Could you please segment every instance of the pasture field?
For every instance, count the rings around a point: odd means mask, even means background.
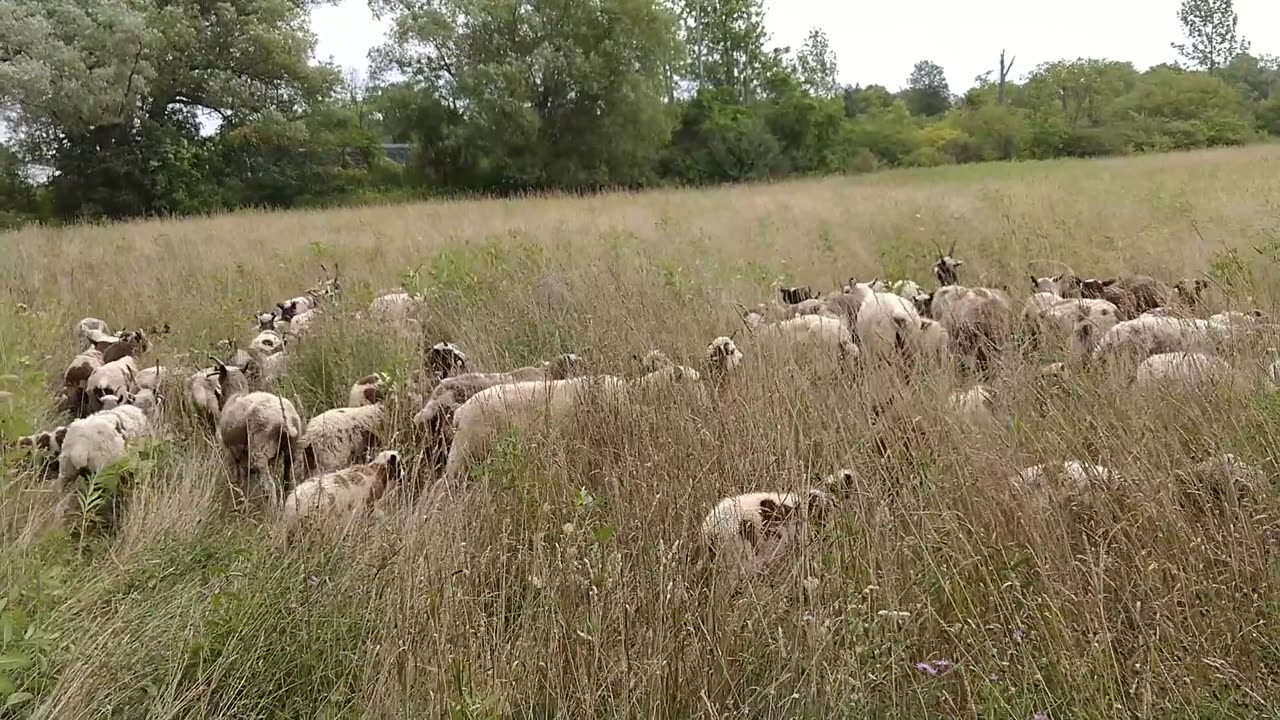
[[[911,277],[932,288],[933,243],[955,245],[964,284],[1006,284],[1019,301],[1029,292],[1027,274],[1051,275],[1063,261],[1085,276],[1144,271],[1170,281],[1205,272],[1232,305],[1277,311],[1280,264],[1280,146],[1125,159],[975,166],[696,191],[443,203],[17,231],[0,237],[0,450],[0,694],[0,716],[159,718],[403,717],[500,718],[1264,718],[1280,714],[1280,399],[1256,388],[1140,399],[1125,392],[1125,380],[1084,372],[1050,401],[1027,390],[1036,364],[1010,352],[993,382],[1004,389],[1002,423],[966,428],[942,411],[942,398],[963,380],[944,372],[911,378],[892,413],[873,414],[866,390],[883,378],[828,375],[764,361],[739,334],[746,365],[705,407],[672,399],[590,418],[562,434],[509,435],[477,473],[475,497],[428,514],[404,493],[389,498],[387,518],[336,545],[318,542],[281,550],[269,514],[232,507],[221,447],[185,410],[180,386],[167,395],[167,437],[134,453],[117,527],[51,524],[52,492],[13,444],[17,436],[56,425],[50,397],[77,345],[74,322],[94,315],[118,329],[169,325],[148,359],[193,370],[226,338],[247,342],[251,315],[313,285],[323,264],[340,266],[344,296],[318,331],[290,346],[290,373],[278,389],[307,417],[342,404],[354,379],[381,370],[399,384],[419,361],[416,341],[354,319],[376,294],[401,286],[424,295],[424,335],[461,345],[476,368],[502,370],[572,350],[598,371],[633,375],[651,347],[696,367],[709,340],[742,327],[733,304],[776,298],[776,283],[831,289],[846,279]],[[792,488],[845,465],[862,479],[801,559],[733,592],[717,586],[700,562],[697,527],[716,499],[743,491]],[[1091,506],[1029,504],[1007,481],[1020,467],[1075,458],[1114,467],[1126,481]],[[1216,452],[1234,452],[1269,478],[1248,502],[1194,492],[1177,471]],[[388,445],[411,455],[410,406],[393,396]],[[84,509],[109,501],[110,482],[82,488]],[[1243,370],[1267,357],[1256,347],[1231,359]]]

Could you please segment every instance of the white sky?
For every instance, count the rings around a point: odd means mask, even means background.
[[[1017,79],[1043,61],[1087,57],[1131,61],[1140,69],[1177,59],[1169,43],[1181,39],[1177,13],[1181,0],[1078,0],[1051,4],[1042,0],[899,0],[895,2],[856,2],[852,0],[765,0],[774,44],[798,47],[812,27],[824,28],[839,59],[842,83],[881,84],[893,91],[904,85],[915,61],[930,59],[944,67],[953,93],[969,88],[975,76],[996,66],[1002,46],[1016,59],[1013,74]],[[313,9],[312,26],[318,37],[317,58],[333,58],[340,66],[366,67],[368,50],[381,42],[384,26],[373,19],[365,0],[340,0],[339,5]],[[1280,3],[1276,0],[1234,0],[1241,33],[1252,42],[1252,53],[1280,55]]]

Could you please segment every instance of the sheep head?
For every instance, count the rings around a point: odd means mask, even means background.
[[[400,453],[388,450],[380,452],[374,459],[372,463],[380,474],[387,488],[398,486],[403,478],[403,468]]]
[[[550,379],[561,380],[574,376],[580,373],[582,369],[582,361],[580,357],[573,353],[565,353],[543,364],[550,370]]]
[[[459,347],[449,342],[442,341],[435,344],[427,351],[426,366],[428,370],[434,373],[440,378],[444,378],[467,371],[467,356]]]
[[[705,361],[707,369],[714,374],[722,375],[738,368],[743,360],[743,354],[731,337],[721,336],[713,340],[708,346],[705,353]]]
[[[1177,281],[1174,285],[1173,289],[1180,299],[1189,304],[1194,305],[1200,302],[1202,293],[1210,287],[1210,282],[1203,278],[1185,278]]]
[[[799,287],[784,287],[779,289],[783,303],[790,305],[794,305],[814,297],[814,294],[809,286],[801,286]]]
[[[963,260],[956,259],[953,255],[956,244],[954,240],[948,252],[942,252],[940,247],[936,246],[938,253],[938,260],[932,265],[932,270],[940,286],[958,285],[958,268],[964,264]]]
[[[857,483],[857,476],[850,468],[842,468],[824,477],[820,484],[821,489],[833,496],[846,497],[853,491]]]
[[[219,405],[220,411],[232,399],[240,395],[248,393],[250,390],[248,378],[244,370],[233,365],[227,365],[220,361],[215,359],[218,380],[221,391],[219,395]]]

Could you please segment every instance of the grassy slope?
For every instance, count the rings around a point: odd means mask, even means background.
[[[1166,399],[1154,408],[1128,399],[1105,380],[1087,381],[1047,410],[1025,391],[1026,369],[1012,364],[1005,376],[1016,423],[976,433],[952,426],[934,408],[948,378],[924,377],[910,389],[922,434],[887,458],[873,452],[863,387],[766,367],[757,354],[714,418],[679,407],[592,419],[561,444],[530,436],[505,443],[488,467],[487,492],[466,510],[428,519],[406,508],[343,550],[277,551],[263,519],[227,509],[218,448],[176,408],[172,435],[139,480],[123,528],[107,539],[45,531],[50,494],[9,452],[0,489],[0,573],[9,596],[0,613],[0,670],[27,699],[17,709],[45,716],[194,717],[432,717],[1031,717],[1261,717],[1280,692],[1280,567],[1267,540],[1280,493],[1269,488],[1259,510],[1179,504],[1170,473],[1212,449],[1236,451],[1274,472],[1280,417],[1273,402],[1248,396]],[[1023,286],[1030,263],[1043,275],[1058,259],[1089,275],[1136,269],[1171,278],[1211,270],[1249,304],[1275,309],[1276,266],[1248,247],[1275,248],[1280,147],[1255,148],[1135,159],[964,167],[692,192],[438,204],[309,213],[249,213],[206,219],[20,232],[0,237],[0,363],[4,441],[48,423],[47,386],[76,349],[69,327],[85,314],[127,327],[172,324],[153,355],[166,365],[193,366],[223,337],[243,337],[250,313],[313,283],[320,261],[340,263],[351,311],[415,269],[429,300],[427,334],[461,343],[479,367],[499,369],[573,349],[609,372],[634,372],[635,355],[656,346],[691,364],[710,338],[738,327],[730,302],[763,300],[776,279],[828,289],[847,276],[926,276],[932,242],[957,242],[967,280]],[[710,596],[692,568],[696,525],[716,498],[732,492],[794,485],[840,464],[858,468],[867,480],[801,570],[739,597]],[[341,403],[353,379],[378,369],[404,376],[413,346],[347,319],[349,311],[296,349],[286,392],[307,416]],[[1004,478],[1021,465],[1079,456],[1110,463],[1131,482],[1094,513],[1035,512],[1011,498]],[[942,657],[956,668],[933,678],[912,665]],[[395,429],[402,432],[412,409],[400,407]]]

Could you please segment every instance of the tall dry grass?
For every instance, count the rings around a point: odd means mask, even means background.
[[[425,293],[425,335],[461,344],[479,368],[502,369],[574,350],[599,371],[635,373],[638,355],[656,346],[693,365],[710,339],[740,326],[731,303],[765,300],[777,281],[829,288],[847,277],[926,277],[934,243],[957,243],[968,283],[1005,283],[1019,292],[1060,260],[1089,275],[1137,269],[1171,279],[1207,271],[1236,304],[1274,309],[1279,148],[1256,148],[1135,159],[971,167],[691,192],[451,203],[306,213],[248,213],[203,219],[25,231],[0,237],[0,369],[5,375],[0,566],[8,593],[0,610],[0,690],[15,703],[6,713],[53,717],[781,717],[1198,718],[1274,716],[1280,695],[1280,567],[1274,541],[1280,401],[1248,387],[1143,399],[1126,392],[1124,379],[1088,373],[1054,396],[1038,392],[1032,359],[1010,352],[997,375],[1009,416],[995,428],[964,428],[940,410],[942,398],[964,378],[941,372],[909,379],[896,413],[876,416],[870,399],[891,377],[835,375],[766,358],[746,341],[747,366],[704,407],[675,394],[585,418],[564,432],[507,436],[480,471],[475,498],[435,516],[398,497],[384,526],[366,528],[342,545],[315,543],[285,551],[274,544],[270,516],[231,507],[220,449],[178,402],[170,402],[168,437],[139,461],[119,526],[109,533],[51,529],[48,485],[9,445],[16,435],[53,424],[48,391],[76,348],[70,327],[85,314],[130,327],[171,324],[151,355],[166,366],[193,367],[225,337],[245,338],[251,314],[314,283],[321,262],[340,264],[346,297],[320,330],[291,349],[291,375],[280,387],[307,417],[342,403],[353,380],[378,369],[401,381],[417,361],[415,342],[353,319],[376,293],[406,283]],[[795,488],[841,465],[856,469],[863,480],[799,563],[736,591],[716,585],[698,563],[696,526],[717,498],[746,490]],[[1111,465],[1125,480],[1093,504],[1037,505],[1006,482],[1019,467],[1072,458]],[[1247,502],[1194,492],[1177,472],[1212,453],[1230,451],[1262,467],[1270,480]],[[412,453],[411,408],[395,400],[389,444]],[[1262,356],[1254,346],[1232,361],[1243,371]]]

